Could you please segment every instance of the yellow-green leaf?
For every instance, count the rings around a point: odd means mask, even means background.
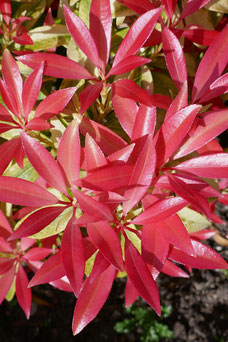
[[[186,207],[186,208],[181,209],[177,214],[181,219],[186,228],[189,233],[193,233],[199,231],[208,227],[211,225],[210,221],[207,220],[204,216],[193,210]]]

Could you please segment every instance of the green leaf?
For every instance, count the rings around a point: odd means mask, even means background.
[[[14,278],[14,280],[5,298],[9,303],[14,297],[16,291],[15,280],[17,278]]]
[[[82,0],[80,1],[79,12],[79,16],[82,20],[87,26],[89,29],[89,17],[90,7],[92,0]]]
[[[189,233],[193,233],[201,230],[206,228],[211,225],[210,221],[207,220],[204,216],[193,210],[186,207],[186,208],[181,209],[177,214],[181,219],[186,228]]]
[[[30,163],[26,157],[24,160],[24,169],[21,169],[16,163],[13,165],[7,168],[3,175],[22,179],[27,180],[33,182],[38,178],[38,174],[35,170]]]

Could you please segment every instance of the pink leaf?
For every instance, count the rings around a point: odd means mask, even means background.
[[[65,270],[62,263],[62,258],[61,253],[59,250],[57,253],[48,258],[38,270],[34,276],[31,280],[28,285],[28,287],[32,287],[40,284],[47,283],[61,278],[66,275],[65,274]]]
[[[80,168],[80,162],[81,150],[79,132],[78,124],[77,120],[73,120],[70,124],[65,130],[62,136],[57,153],[57,159],[59,163],[64,171],[68,181],[70,185],[74,180],[78,179]]]
[[[44,63],[42,61],[41,65],[36,68],[27,78],[24,84],[22,96],[23,105],[24,109],[24,113],[26,121],[27,121],[28,117],[36,102],[41,88],[42,83],[42,79],[44,67]]]
[[[104,221],[111,221],[113,220],[113,216],[111,211],[108,206],[102,203],[97,201],[90,196],[88,196],[76,190],[73,190],[74,194],[76,198],[79,203],[81,209],[87,214],[92,217],[93,221],[94,222],[103,220]]]
[[[151,61],[150,59],[141,57],[136,55],[137,56],[129,56],[119,62],[116,66],[112,67],[106,77],[107,78],[112,75],[118,75],[126,73],[138,67],[147,63],[150,63]]]
[[[110,0],[93,0],[90,7],[90,32],[93,38],[96,45],[97,51],[101,61],[100,67],[105,75],[105,68],[109,58],[111,41],[112,25],[112,16],[110,6]]]
[[[155,310],[158,315],[161,313],[158,290],[155,282],[149,270],[142,257],[138,251],[132,243],[127,239],[125,241],[125,260],[126,270],[129,278],[139,294],[143,299],[147,301],[150,306]]]
[[[103,166],[107,165],[107,162],[105,157],[103,153],[92,137],[91,138],[89,134],[86,134],[85,145],[85,150],[84,148],[85,156],[86,168],[87,172],[90,170],[96,169]]]
[[[19,61],[33,69],[37,68],[43,61],[45,64],[44,74],[50,76],[59,78],[76,79],[87,79],[94,78],[90,74],[84,67],[72,60],[66,57],[60,55],[49,53],[45,53],[37,52],[34,54],[27,54],[23,56],[17,57]]]
[[[134,124],[138,107],[135,101],[131,99],[124,98],[116,94],[114,94],[112,98],[112,102],[113,108],[116,114],[121,125],[128,135],[131,137]]]
[[[76,90],[76,86],[71,88],[67,88],[58,90],[46,97],[38,106],[36,110],[35,115],[36,118],[42,116],[43,114],[50,113],[54,115],[59,113],[63,110],[74,94]]]
[[[228,57],[227,53],[228,45],[228,25],[226,25],[224,29],[220,32],[217,38],[215,39],[207,50],[203,58],[200,63],[196,73],[193,88],[192,97],[194,102],[196,101],[205,94],[205,92],[211,84],[213,82],[221,75],[228,62]]]
[[[135,146],[134,142],[133,144],[132,144],[120,149],[117,151],[111,154],[107,157],[107,161],[111,163],[112,164],[119,165],[127,163],[130,157]]]
[[[0,258],[0,275],[7,273],[13,266],[15,262],[16,259],[15,258],[11,259],[7,258]]]
[[[174,167],[177,170],[191,173],[200,177],[213,178],[217,179],[220,178],[228,178],[228,154],[226,153],[217,153],[210,155],[205,155],[188,160]]]
[[[92,85],[87,86],[80,94],[80,100],[81,104],[80,113],[84,113],[88,108],[99,96],[103,87],[103,80]]]
[[[172,277],[176,277],[189,278],[189,275],[176,265],[169,260],[167,259],[162,269],[162,273],[164,273]]]
[[[53,252],[53,250],[49,248],[39,247],[35,247],[31,249],[22,257],[25,259],[31,261],[38,261],[43,259],[47,257],[47,256]]]
[[[134,219],[132,221],[133,224],[149,224],[157,222],[162,221],[170,216],[174,214],[186,206],[188,203],[187,201],[179,197],[169,197],[171,198],[166,198],[162,200],[160,200],[156,202],[142,213]]]
[[[21,264],[19,264],[19,267],[16,278],[16,296],[19,304],[23,310],[27,318],[28,319],[29,319],[30,313],[32,296],[31,289],[29,288],[27,288],[28,283],[28,279],[26,274]]]
[[[0,252],[5,253],[12,253],[13,250],[10,244],[2,237],[0,237]]]
[[[91,189],[92,190],[98,190],[98,191],[102,190],[113,191],[113,190],[127,186],[131,177],[132,172],[134,167],[133,165],[115,165],[117,166],[106,167],[96,171],[92,174],[75,182],[76,185]]]
[[[129,201],[124,202],[123,207],[123,213],[124,215],[132,209],[141,199],[147,191],[153,178],[156,165],[156,152],[154,146],[153,139],[153,135],[149,134],[145,143],[144,147],[139,156],[135,165],[128,185],[132,185],[134,188],[127,189],[124,195]]]
[[[49,152],[37,141],[29,136],[25,133],[21,131],[21,137],[24,149],[27,156],[32,165],[44,180],[45,179],[49,185],[53,187],[66,194],[66,187],[65,183],[64,176],[60,167],[56,162]]]
[[[18,113],[17,104],[15,99],[12,93],[12,92],[9,87],[6,83],[7,82],[3,81],[0,77],[0,90],[2,98],[4,102],[10,111],[16,115],[18,118]]]
[[[130,136],[132,141],[134,141],[139,138],[146,135],[151,134],[153,137],[155,128],[156,122],[156,116],[157,118],[156,111],[156,107],[153,106],[149,107],[144,105],[140,105],[134,121],[134,123],[131,136]]]
[[[80,292],[81,286],[83,281],[85,265],[85,255],[84,244],[80,229],[80,227],[74,223],[74,217],[68,223],[63,235],[62,239],[61,250],[62,260],[66,274],[69,280],[73,290],[76,296],[78,296]]]
[[[100,251],[107,260],[115,267],[121,271],[125,270],[124,269],[123,259],[121,247],[119,238],[117,234],[114,230],[108,223],[104,221],[99,221],[101,222],[91,223],[87,225],[87,230],[89,237],[93,243]]]
[[[42,208],[30,214],[20,225],[16,231],[10,236],[9,240],[12,240],[23,237],[30,236],[39,232],[53,221],[64,211],[66,207],[64,206],[56,206],[52,207],[48,207]]]
[[[217,232],[217,230],[209,229],[204,229],[202,230],[197,232],[191,233],[190,234],[191,238],[193,238],[199,240],[205,240],[210,238],[216,234]]]
[[[25,206],[38,207],[55,204],[59,201],[57,198],[49,192],[38,185],[28,181],[22,179],[2,176],[0,178],[0,201],[21,205]]]
[[[184,156],[200,148],[216,137],[228,128],[228,119],[227,115],[228,113],[227,109],[222,109],[214,111],[208,113],[204,113],[204,117],[199,120],[196,128],[187,141],[183,144],[174,158],[179,158]]]
[[[129,56],[136,54],[139,49],[140,49],[151,33],[158,18],[159,18],[162,11],[162,7],[149,11],[139,17],[134,23],[131,27],[126,36],[119,47],[113,62],[113,67],[117,66],[121,62]]]
[[[177,112],[164,122],[162,126],[155,137],[156,145],[156,150],[158,157],[158,165],[161,165],[168,160],[169,157],[173,154],[185,137],[191,126],[195,118],[201,107],[200,105],[191,105],[184,108]]]
[[[110,292],[112,285],[114,279],[116,275],[116,270],[111,264],[101,275],[92,282],[90,282],[90,278],[86,279],[83,287],[75,307],[72,326],[73,334],[75,335],[79,333],[83,328],[95,318],[100,310],[104,304]]]
[[[162,30],[162,36],[163,48],[165,56],[167,66],[172,79],[179,90],[180,90],[183,85],[187,80],[187,73],[184,54],[178,38],[176,37],[174,33],[165,26],[164,26]]]
[[[98,49],[93,37],[89,30],[82,20],[76,15],[66,6],[64,4],[64,10],[66,23],[68,30],[72,36],[75,42],[78,46],[93,63],[97,66],[101,68],[103,67],[103,64],[99,55]]]
[[[80,124],[79,126],[80,132],[85,136],[87,132],[93,138],[100,147],[104,153],[109,155],[110,154],[115,152],[122,148],[126,147],[128,145],[127,144],[123,139],[106,127],[87,118],[77,115],[76,119],[77,119]]]

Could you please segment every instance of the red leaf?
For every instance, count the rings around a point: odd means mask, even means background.
[[[117,75],[126,73],[144,64],[152,62],[151,61],[150,59],[141,57],[136,55],[137,56],[132,55],[134,56],[129,56],[119,62],[116,66],[112,67],[108,74],[107,73],[106,80],[109,76],[113,75]]]
[[[127,163],[130,157],[135,146],[134,142],[133,144],[132,144],[120,149],[117,151],[111,154],[107,157],[107,161],[108,161],[113,165],[119,165]]]
[[[15,258],[11,259],[7,258],[0,258],[0,275],[7,273],[13,266],[13,263],[14,265],[16,259]]]
[[[27,78],[24,84],[22,95],[22,98],[24,110],[24,116],[27,122],[28,116],[36,103],[41,87],[42,83],[42,79],[44,67],[44,63],[42,62]]]
[[[86,168],[87,172],[90,170],[96,169],[103,166],[107,165],[107,162],[105,157],[103,153],[92,137],[91,138],[89,134],[86,134],[85,144],[85,148],[84,150],[85,156]]]
[[[47,283],[61,278],[66,275],[65,274],[65,270],[63,266],[62,261],[61,253],[59,250],[57,253],[48,258],[38,270],[34,276],[31,280],[28,285],[28,287],[32,287],[40,284]]]
[[[128,278],[126,283],[125,292],[125,307],[128,307],[132,305],[138,298],[138,293],[131,281],[129,277]]]
[[[93,221],[93,222],[100,221],[111,221],[113,220],[113,216],[111,211],[108,206],[102,203],[97,201],[91,197],[84,194],[83,193],[73,189],[74,194],[79,204],[81,209],[87,214],[92,217]]]
[[[152,265],[154,269],[151,270],[153,276],[157,276],[162,269],[163,266],[167,257],[169,250],[169,242],[164,237],[159,230],[160,228],[161,227],[156,224],[155,225],[149,224],[144,224],[142,230],[142,256],[143,258],[146,263]]]
[[[123,207],[123,213],[124,215],[132,209],[141,199],[147,191],[153,178],[156,165],[156,152],[154,146],[153,139],[153,135],[149,134],[145,143],[144,147],[139,156],[132,172],[131,178],[128,185],[134,186],[133,188],[127,189],[124,194],[128,201],[124,202]]]
[[[176,277],[189,278],[189,275],[176,265],[169,260],[167,259],[162,269],[162,273],[164,273],[172,277]]]
[[[4,238],[0,236],[0,252],[5,253],[12,253],[13,250],[11,246]]]
[[[66,194],[66,187],[63,173],[60,167],[51,155],[39,142],[32,138],[22,131],[21,132],[21,137],[24,149],[27,156],[29,160],[32,165],[43,179],[45,179],[48,184],[53,187]]]
[[[134,124],[138,107],[135,101],[131,99],[124,98],[116,94],[114,94],[112,98],[112,102],[113,108],[116,114],[121,125],[128,135],[131,137]]]
[[[169,254],[169,258],[174,261],[194,268],[203,269],[228,269],[228,265],[226,261],[217,253],[214,250],[198,241],[194,240],[192,240],[192,244],[194,248],[195,252],[197,256],[195,257],[190,256],[186,254],[182,251],[175,248],[172,248]]]
[[[228,154],[226,153],[216,153],[212,155],[205,155],[188,160],[174,167],[177,170],[191,173],[200,177],[213,178],[217,179],[220,178],[228,178]]]
[[[216,230],[208,229],[203,229],[203,230],[192,233],[190,233],[191,238],[194,238],[200,240],[205,240],[210,238],[216,234],[217,232]]]
[[[108,155],[117,151],[127,146],[127,143],[118,135],[106,127],[96,122],[81,116],[82,115],[77,115],[76,119],[77,119],[80,124],[79,127],[80,131],[84,136],[87,132],[93,138],[100,147],[104,153]]]
[[[54,115],[57,114],[63,110],[70,100],[74,94],[76,90],[76,86],[71,88],[67,88],[58,90],[46,97],[38,106],[36,110],[35,115],[36,118],[42,116],[43,114],[50,113]]]
[[[136,83],[129,79],[121,79],[112,83],[112,87],[113,93],[120,96],[121,97],[130,99],[145,105],[150,106],[152,105],[150,97],[147,92],[136,84]]]
[[[193,88],[192,97],[194,102],[204,95],[209,86],[221,75],[228,61],[227,48],[228,50],[228,25],[226,25],[224,29],[220,32],[217,38],[215,39],[207,50],[203,58],[200,63],[196,73]]]
[[[157,116],[156,111],[156,107],[153,106],[149,107],[144,105],[140,105],[134,121],[131,137],[131,140],[134,141],[139,138],[146,135],[151,134],[153,137],[154,133],[156,124],[156,118]]]
[[[75,79],[88,79],[93,78],[89,72],[82,66],[74,61],[66,57],[60,55],[49,53],[45,53],[37,52],[34,54],[27,54],[23,56],[17,57],[19,61],[33,69],[37,68],[41,62],[45,63],[44,75],[60,78]]]
[[[179,17],[179,21],[197,11],[208,3],[211,0],[188,0],[188,1],[185,6],[180,18]]]
[[[165,120],[169,119],[171,116],[175,115],[175,113],[179,111],[188,105],[188,88],[187,81],[185,81],[182,86],[178,94],[169,107],[166,113]]]
[[[13,158],[14,156],[14,154],[18,146],[18,140],[20,139],[14,139],[7,141],[0,145],[0,154],[1,158],[0,169],[0,174],[2,174],[5,170],[8,165]]]
[[[170,198],[166,198],[162,200],[160,200],[156,202],[142,213],[134,219],[132,221],[133,224],[149,224],[165,220],[165,219],[174,214],[186,206],[188,203],[187,201],[179,197],[172,197]]]
[[[16,267],[14,266],[6,273],[0,278],[0,290],[1,288],[0,295],[0,304],[2,303],[4,299],[8,292],[9,291],[14,279],[15,275],[15,273]]]
[[[28,181],[21,179],[9,177],[1,176],[0,179],[0,201],[21,205],[25,206],[38,207],[55,204],[59,201],[57,198],[49,192],[40,186]]]
[[[0,11],[6,24],[9,25],[11,18],[11,7],[10,0],[2,0],[0,4]]]
[[[162,36],[163,48],[166,62],[170,75],[178,89],[180,90],[183,85],[187,80],[187,73],[184,54],[178,38],[176,37],[174,33],[165,26],[162,29]]]
[[[190,25],[184,28],[183,36],[190,40],[191,41],[201,45],[208,46],[212,43],[214,39],[216,39],[219,33],[218,31],[212,30],[207,30],[202,27],[198,25]]]
[[[23,256],[23,260],[24,259],[31,261],[37,261],[41,260],[45,258],[50,254],[54,251],[53,250],[49,248],[39,247],[35,247],[31,249]]]
[[[64,5],[64,10],[66,23],[68,30],[72,36],[75,42],[78,46],[93,63],[97,66],[101,68],[103,67],[103,64],[100,58],[97,46],[92,35],[87,27],[81,19],[71,11],[68,7]]]
[[[59,163],[64,171],[66,176],[69,183],[70,184],[79,177],[80,165],[81,148],[80,144],[79,129],[77,120],[73,120],[70,124],[65,130],[62,136],[57,153],[57,159]]]
[[[110,292],[112,285],[114,279],[116,275],[116,270],[111,264],[101,275],[92,282],[90,282],[90,278],[87,278],[85,282],[75,307],[72,326],[73,334],[75,335],[79,333],[83,328],[95,318],[100,310],[104,304]]]
[[[228,72],[220,77],[211,84],[203,97],[202,96],[198,102],[205,102],[210,100],[214,98],[224,94],[228,92]]]
[[[134,23],[131,27],[126,36],[119,47],[114,59],[113,67],[117,66],[117,65],[129,56],[136,54],[138,50],[139,50],[150,35],[158,18],[159,18],[163,8],[161,7],[147,12],[139,17]]]
[[[121,247],[119,238],[117,234],[114,230],[108,223],[104,221],[99,221],[101,222],[91,223],[87,225],[87,230],[89,237],[94,245],[98,248],[105,258],[115,267],[121,271],[125,270],[124,269],[123,259]]]
[[[23,310],[27,318],[28,319],[29,319],[30,313],[32,296],[31,289],[27,287],[28,285],[28,279],[26,274],[21,264],[19,264],[19,267],[16,278],[16,294],[17,300],[19,304]]]
[[[18,115],[18,113],[16,101],[12,93],[6,83],[0,78],[0,90],[2,98],[4,102],[10,111],[16,115],[17,117]]]
[[[102,253],[99,250],[97,254],[94,262],[93,268],[90,274],[90,282],[92,282],[97,278],[110,266],[110,262],[105,258],[104,258]]]
[[[33,118],[33,119],[29,121],[26,125],[26,128],[30,130],[35,130],[40,131],[49,129],[53,126],[45,120],[41,118]]]
[[[162,3],[165,7],[165,9],[170,19],[172,19],[172,17],[174,13],[176,6],[177,0],[161,0]]]
[[[125,241],[125,260],[126,270],[129,278],[141,297],[148,302],[149,305],[155,310],[158,315],[162,314],[161,313],[158,290],[155,282],[149,270],[142,257],[138,251],[132,243],[127,239]]]
[[[75,182],[76,185],[79,186],[91,189],[92,190],[96,190],[100,191],[103,190],[112,191],[119,188],[126,187],[129,183],[134,166],[132,165],[118,165],[114,166],[106,167],[96,171],[92,174]]]
[[[156,145],[156,151],[159,158],[157,167],[167,161],[169,157],[173,154],[185,137],[191,126],[195,118],[201,107],[200,105],[191,105],[185,108],[184,108],[177,112],[164,122],[164,123],[158,132],[155,137]]]
[[[137,13],[142,14],[149,10],[154,9],[155,7],[155,5],[150,2],[152,1],[148,0],[118,0],[118,2],[123,3],[123,4],[131,9]]]
[[[198,122],[197,126],[187,141],[183,144],[174,158],[176,159],[184,156],[196,150],[197,150],[205,145],[214,138],[216,137],[228,128],[227,109],[222,109],[203,114],[205,115]]]
[[[85,252],[83,239],[81,234],[80,227],[76,225],[73,217],[68,223],[62,238],[61,249],[62,260],[66,274],[69,280],[73,290],[76,296],[78,296],[80,292],[81,286],[83,281],[85,265]]]
[[[16,231],[10,236],[9,241],[19,238],[23,237],[30,236],[39,232],[53,221],[65,210],[66,206],[56,206],[52,207],[47,207],[39,209],[36,211],[30,214],[20,225]]]
[[[80,100],[81,104],[80,113],[84,113],[88,108],[99,96],[103,87],[103,80],[92,85],[87,86],[80,94]]]
[[[105,75],[105,68],[109,58],[111,41],[112,25],[112,16],[110,6],[110,0],[93,0],[90,7],[90,32],[94,40],[97,50],[99,56],[101,61],[100,66]]]
[[[17,110],[15,114],[18,116],[23,115],[22,96],[22,91],[23,83],[21,75],[18,67],[16,62],[12,56],[8,49],[4,49],[3,53],[2,62],[2,72],[4,79],[5,82],[10,89],[11,93],[11,98],[13,97],[14,98],[16,102]]]
[[[211,218],[210,209],[208,201],[203,196],[199,194],[197,190],[196,190],[179,178],[172,174],[167,174],[168,176],[169,182],[174,192],[176,192],[179,196],[183,198],[190,203],[195,207],[201,212],[205,214],[207,217]]]

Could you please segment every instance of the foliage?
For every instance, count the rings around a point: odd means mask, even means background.
[[[78,334],[99,312],[106,300],[116,277],[127,277],[125,296],[126,306],[132,305],[140,295],[160,316],[161,310],[156,280],[161,272],[173,277],[189,277],[193,268],[206,269],[228,269],[226,261],[216,252],[201,242],[216,234],[210,227],[213,222],[223,223],[214,211],[216,201],[227,204],[228,155],[219,144],[217,137],[228,128],[228,112],[225,106],[228,89],[227,61],[228,35],[227,5],[219,0],[216,5],[206,1],[191,0],[185,1],[114,0],[68,1],[68,6],[57,0],[34,0],[27,2],[3,0],[0,4],[0,42],[2,50],[0,88],[0,288],[0,302],[15,297],[29,319],[32,298],[31,287],[46,283],[65,291],[72,291],[77,298],[72,325],[73,334]],[[35,274],[29,283],[27,273],[31,271]]]
[[[147,309],[134,304],[126,309],[126,313],[130,314],[130,318],[127,318],[120,322],[117,322],[114,327],[114,330],[119,333],[128,334],[132,332],[140,331],[140,340],[143,342],[157,342],[163,339],[172,339],[173,335],[172,331],[168,327],[166,324],[162,323],[162,318],[168,318],[172,312],[172,308],[169,306],[161,307],[161,316],[159,322],[153,311]]]

